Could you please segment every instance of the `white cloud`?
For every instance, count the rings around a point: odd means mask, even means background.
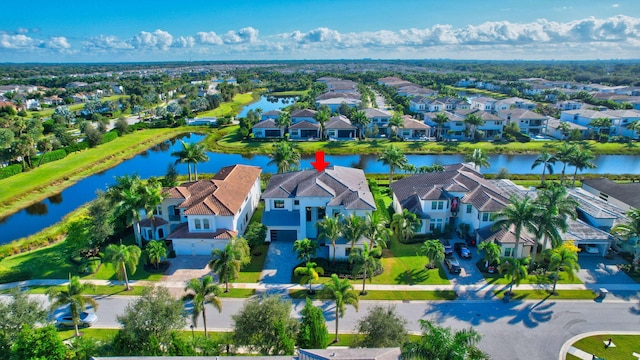
[[[16,35],[0,34],[0,48],[9,49],[29,49],[39,45],[43,42],[42,41],[34,39],[28,36],[21,34]]]
[[[59,36],[61,37],[51,37],[50,39],[43,43],[43,47],[53,49],[64,50],[72,48],[68,41],[65,37]]]
[[[203,44],[214,45],[221,45],[223,42],[220,36],[219,36],[214,32],[198,32],[196,35],[198,42]]]
[[[229,30],[222,38],[225,44],[256,43],[258,36],[258,30],[251,27],[246,27],[237,31]]]
[[[159,49],[165,51],[169,49],[172,44],[173,40],[173,36],[169,33],[163,30],[157,29],[153,33],[142,31],[132,39],[131,43],[135,48],[140,49]]]
[[[619,5],[621,4],[616,3],[612,4],[613,9],[614,8],[617,8],[621,6]]]
[[[182,37],[184,36],[178,36],[174,41],[173,46],[176,47],[186,48],[190,48],[195,46],[195,41],[194,37],[190,36]]]
[[[88,39],[89,40],[82,42],[85,46],[91,49],[108,50],[112,50],[133,49],[133,46],[127,42],[115,36],[107,35],[100,35],[100,36]]]

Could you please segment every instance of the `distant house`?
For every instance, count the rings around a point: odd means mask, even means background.
[[[423,122],[416,119],[409,115],[402,116],[403,122],[402,126],[398,130],[398,136],[406,140],[425,140],[432,136],[431,131],[431,127]]]
[[[318,235],[318,230],[315,224],[326,217],[354,214],[363,218],[377,208],[374,199],[362,170],[338,166],[332,166],[319,173],[316,169],[272,175],[262,197],[265,204],[262,221],[267,228],[267,241],[290,242],[305,238],[316,239]],[[345,239],[340,239],[336,254],[337,258],[347,258],[350,245]]]
[[[504,99],[496,101],[494,105],[495,111],[507,110],[515,108],[520,109],[534,110],[536,108],[536,104],[531,101],[517,97],[512,97],[510,98]]]
[[[273,119],[268,119],[259,122],[252,127],[252,132],[255,138],[279,138],[284,136],[284,131],[282,127],[279,127]]]
[[[516,123],[521,133],[533,136],[546,133],[547,125],[547,117],[523,108],[517,108],[513,109],[503,110],[496,112],[499,118],[506,120],[507,124]]]
[[[357,108],[362,104],[358,94],[358,98],[340,96],[340,97],[321,99],[316,99],[316,107],[319,108],[325,104],[332,112],[337,112],[342,105],[343,104],[351,108]]]
[[[266,120],[271,119],[273,120],[278,119],[283,112],[282,110],[276,109],[277,110],[273,110],[265,112],[261,114],[261,120]]]
[[[321,136],[321,127],[319,123],[306,120],[302,120],[295,123],[288,128],[289,138],[293,140],[300,140],[319,139]]]
[[[222,168],[212,179],[187,182],[171,188],[165,189],[166,197],[158,208],[153,222],[149,219],[142,220],[140,225],[142,238],[147,240],[166,239],[170,242],[177,255],[211,255],[211,251],[216,248],[223,248],[232,237],[242,235],[245,231],[249,221],[260,200],[260,178],[261,168],[243,165],[234,165]]]
[[[556,107],[562,111],[571,110],[576,110],[581,109],[584,105],[585,104],[580,101],[568,100],[567,101],[563,101],[559,102],[556,103]]]
[[[353,125],[350,120],[346,117],[342,115],[331,117],[329,121],[325,125],[325,133],[327,138],[331,139],[342,140],[355,139],[357,136],[357,127]]]
[[[569,127],[569,132],[577,130],[581,133],[581,138],[585,138],[589,129],[585,126],[565,121],[561,121],[555,118],[548,118],[547,123],[547,135],[557,139],[563,140],[567,137],[561,129],[561,124],[565,124]]]
[[[391,112],[382,109],[372,108],[368,108],[362,110],[370,121],[368,127],[372,128],[376,125],[379,131],[379,134],[383,134],[388,135],[388,129],[389,121],[392,116]]]
[[[494,111],[495,109],[495,105],[498,100],[488,97],[475,97],[477,98],[472,98],[470,101],[470,108],[473,109],[488,111]]]
[[[640,209],[640,182],[624,183],[617,183],[606,178],[600,178],[596,179],[582,179],[582,188],[606,202],[627,211],[631,209]]]
[[[309,109],[301,109],[299,110],[294,110],[290,112],[291,123],[294,124],[301,121],[316,122],[315,115],[316,117],[317,111]]]

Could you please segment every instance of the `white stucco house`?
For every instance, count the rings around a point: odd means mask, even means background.
[[[210,255],[213,248],[223,248],[232,237],[243,235],[260,199],[260,176],[261,170],[258,166],[235,165],[222,168],[212,179],[187,182],[165,190],[166,197],[156,211],[153,224],[149,218],[140,223],[142,238],[146,240],[166,239],[178,255]]]

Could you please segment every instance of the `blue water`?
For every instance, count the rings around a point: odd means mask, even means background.
[[[113,168],[86,178],[56,195],[0,220],[0,244],[33,234],[60,221],[63,217],[83,204],[94,199],[97,190],[104,190],[115,182],[115,177],[130,174],[137,174],[142,178],[164,175],[169,164],[177,160],[169,154],[182,148],[180,142],[173,139],[121,163]],[[259,166],[266,172],[276,172],[276,165],[270,165],[271,158],[265,155],[248,155],[208,153],[210,161],[196,165],[199,173],[217,173],[221,167],[237,164]],[[595,161],[598,168],[587,170],[591,173],[632,174],[640,175],[640,156],[624,155],[606,155],[598,157]],[[496,173],[503,167],[513,174],[541,173],[541,167],[531,170],[531,166],[537,155],[490,155],[489,159],[491,167],[481,171],[485,173]],[[332,165],[360,168],[369,173],[387,173],[389,169],[378,160],[376,155],[328,155],[324,158]],[[464,160],[464,155],[407,155],[408,161],[416,167],[437,164],[445,165],[458,163]],[[300,169],[311,169],[314,156],[309,156],[301,158]],[[189,142],[198,142],[204,139],[203,135],[190,134],[180,139]],[[187,174],[187,164],[179,164],[175,167],[180,174]],[[560,173],[562,165],[558,163],[554,168],[554,173]],[[567,166],[566,174],[573,174],[574,168]]]
[[[258,101],[248,105],[244,107],[237,117],[246,117],[249,110],[255,110],[259,108],[264,112],[281,109],[289,105],[293,104],[295,97],[282,97],[272,98],[277,101],[273,102],[269,101],[266,96],[262,96]]]

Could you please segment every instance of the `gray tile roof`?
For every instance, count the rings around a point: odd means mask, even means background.
[[[338,115],[340,116],[335,116],[330,118],[330,119],[325,125],[325,129],[356,129],[356,127],[355,126],[351,124],[350,120],[346,117],[342,115]]]
[[[518,108],[512,109],[502,110],[498,112],[498,117],[505,119],[509,118],[512,119],[543,120],[547,119],[547,117],[526,109]]]
[[[298,122],[290,126],[289,125],[289,129],[320,129],[320,124],[311,122],[306,120],[305,120]]]
[[[480,229],[479,228],[477,232],[480,237],[481,241],[494,240],[500,244],[515,244],[516,240],[514,227],[512,225],[508,230],[503,228],[495,230],[491,226],[487,226]],[[526,231],[522,231],[520,237],[520,244],[533,245],[534,241],[531,235],[527,234]]]
[[[268,119],[259,122],[255,124],[252,128],[258,128],[275,129],[279,129],[279,127],[278,127],[273,119]]]
[[[317,113],[317,111],[309,109],[299,109],[301,110],[297,110],[291,111],[290,116],[291,118],[302,117],[315,117],[315,116]]]
[[[617,183],[606,178],[600,178],[598,179],[586,179],[581,182],[586,185],[620,201],[636,209],[640,209],[640,182],[628,183]]]
[[[326,168],[322,173],[315,170],[307,170],[273,175],[270,180],[262,196],[263,199],[272,198],[322,197],[329,198],[327,206],[343,206],[348,210],[376,210],[374,199],[362,170],[338,166]]]
[[[371,108],[367,108],[362,110],[368,118],[381,117],[389,117],[389,119],[392,115],[390,112],[382,109]]]

